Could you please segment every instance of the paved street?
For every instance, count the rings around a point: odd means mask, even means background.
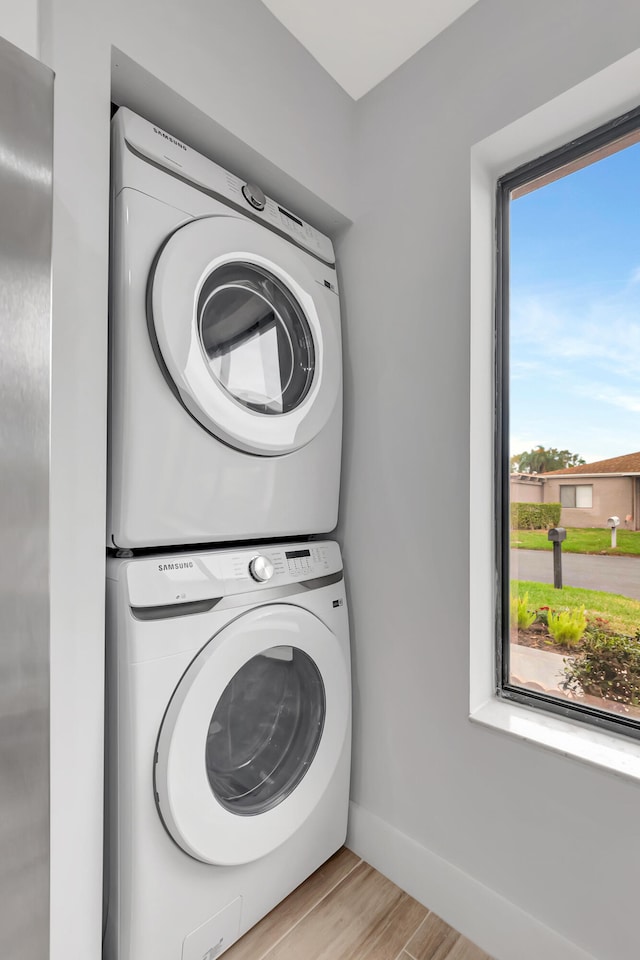
[[[640,600],[640,557],[614,557],[563,553],[562,565],[564,586],[580,587],[619,594]],[[553,559],[551,551],[511,550],[511,574],[514,579],[528,580],[545,583],[553,583]]]

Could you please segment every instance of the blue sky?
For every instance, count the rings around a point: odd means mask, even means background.
[[[518,453],[538,446],[568,448],[589,462],[640,450],[640,143],[510,202],[511,453]]]

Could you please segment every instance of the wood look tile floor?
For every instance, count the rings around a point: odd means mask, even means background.
[[[344,847],[224,954],[224,960],[492,960],[489,956],[348,849]]]

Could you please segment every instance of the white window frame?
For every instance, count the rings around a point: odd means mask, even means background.
[[[474,469],[470,490],[470,719],[577,759],[640,782],[640,741],[498,698],[496,685],[497,663],[495,636],[496,568],[494,502],[494,343],[496,263],[495,247],[496,184],[499,178],[520,166],[600,126],[640,104],[640,49],[475,145],[471,150],[470,188],[471,220],[470,332],[471,350],[470,389],[470,454]]]

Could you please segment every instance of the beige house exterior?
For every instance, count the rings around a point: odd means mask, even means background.
[[[510,494],[511,502],[521,502],[538,503],[543,502],[543,489],[544,481],[539,477],[535,475],[519,474],[512,474],[510,480]]]
[[[567,527],[606,527],[609,516],[619,516],[621,528],[640,530],[640,452],[534,476],[520,474],[512,475],[510,482],[512,502],[560,502],[562,507],[560,524]]]

